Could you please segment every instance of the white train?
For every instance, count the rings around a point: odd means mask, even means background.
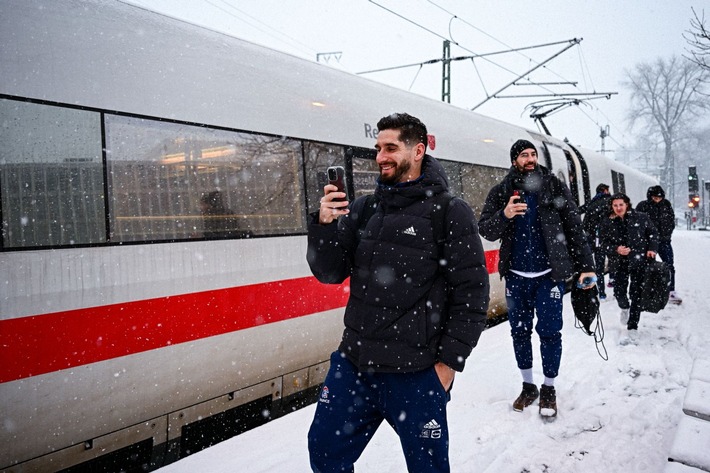
[[[316,209],[322,185],[317,176],[331,164],[345,165],[357,194],[371,191],[377,171],[374,161],[375,123],[382,115],[403,110],[424,120],[436,142],[429,152],[446,164],[454,190],[479,211],[488,189],[507,172],[509,146],[520,137],[536,142],[543,162],[567,183],[581,204],[599,182],[605,182],[639,200],[654,180],[591,151],[576,149],[565,142],[115,1],[103,0],[2,0],[0,9],[0,194],[2,218],[0,274],[0,471],[144,471],[156,468],[302,406],[314,397],[340,336],[347,286],[323,286],[313,279],[305,262],[307,213]],[[505,310],[497,266],[498,246],[485,242],[492,285],[491,316]]]

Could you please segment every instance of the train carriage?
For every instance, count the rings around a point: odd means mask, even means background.
[[[0,469],[7,471],[145,471],[177,459],[298,408],[313,398],[326,373],[328,356],[340,338],[348,285],[324,286],[313,279],[305,260],[307,214],[317,209],[322,187],[319,177],[329,165],[344,165],[357,196],[372,191],[377,173],[373,150],[377,120],[387,113],[405,111],[422,119],[432,135],[431,154],[444,163],[454,191],[479,211],[489,188],[508,172],[510,145],[522,137],[537,144],[543,161],[568,184],[580,204],[601,181],[639,201],[654,180],[591,151],[578,149],[560,140],[281,53],[120,2],[104,0],[4,0],[0,5],[0,209],[2,217],[0,260]],[[506,311],[497,266],[498,245],[484,242],[492,286],[491,317]]]

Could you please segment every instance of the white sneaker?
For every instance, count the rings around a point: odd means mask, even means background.
[[[621,309],[620,316],[620,323],[624,326],[628,324],[630,309],[626,308],[628,309]]]
[[[627,330],[626,334],[622,335],[619,340],[619,345],[625,346],[632,345],[638,345],[638,330]]]
[[[674,292],[676,291],[671,291],[669,295],[669,303],[676,304],[680,304],[682,303],[682,299]]]

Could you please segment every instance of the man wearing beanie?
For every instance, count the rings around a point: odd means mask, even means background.
[[[513,410],[521,411],[540,397],[539,414],[549,419],[557,415],[556,393],[554,385],[559,369],[562,351],[562,299],[566,280],[579,273],[578,283],[588,289],[594,287],[595,274],[592,254],[583,231],[578,210],[566,185],[538,163],[537,149],[532,142],[520,139],[513,144],[510,151],[512,165],[507,176],[488,193],[479,222],[479,233],[490,241],[500,240],[499,273],[505,280],[506,300],[515,356],[523,381],[523,391],[513,403]],[[539,336],[544,381],[539,391],[533,379],[533,353],[531,339],[534,316],[538,318],[534,328]],[[585,278],[592,282],[583,284]]]
[[[680,304],[683,300],[675,293],[675,279],[674,254],[671,242],[672,234],[675,227],[675,216],[671,203],[665,197],[664,189],[659,185],[648,187],[647,194],[647,200],[641,202],[637,205],[636,210],[647,214],[655,226],[659,233],[659,239],[658,254],[661,260],[669,265],[671,272],[671,277],[669,287],[669,303]]]
[[[601,239],[600,230],[603,222],[608,219],[611,212],[611,197],[608,184],[600,183],[596,189],[596,194],[592,200],[579,207],[580,214],[584,214],[583,227],[587,237],[588,242],[593,253],[596,271],[598,292],[600,301],[606,299],[604,273],[606,256],[604,250],[601,245]]]

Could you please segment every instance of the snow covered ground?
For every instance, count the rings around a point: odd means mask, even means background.
[[[515,365],[507,323],[486,331],[468,361],[465,372],[457,375],[448,409],[450,422],[450,458],[453,472],[476,473],[663,472],[681,413],[681,409],[693,361],[697,357],[710,359],[710,320],[708,314],[708,297],[710,258],[710,232],[677,230],[674,236],[678,293],[685,300],[681,306],[669,306],[658,314],[642,313],[637,345],[622,346],[617,343],[625,330],[619,323],[619,310],[613,297],[602,303],[601,310],[609,359],[605,361],[598,356],[593,339],[575,328],[569,296],[565,296],[565,318],[563,360],[556,386],[559,412],[556,422],[544,423],[534,408],[520,413],[512,411],[511,404],[521,389],[521,378]],[[315,409],[313,405],[160,469],[159,473],[215,473],[245,471],[252,473],[309,472],[306,435]],[[383,423],[356,466],[357,472],[400,473],[406,470],[398,439],[389,426]],[[535,367],[535,380],[538,385],[543,379],[538,356]]]

